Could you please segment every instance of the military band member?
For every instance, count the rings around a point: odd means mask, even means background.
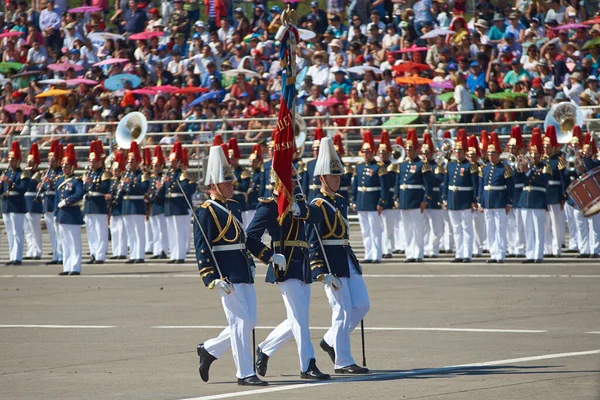
[[[348,202],[350,198],[351,184],[354,173],[354,169],[352,165],[346,164],[342,161],[344,169],[344,173],[341,178],[340,188],[337,193],[341,194]],[[338,155],[341,161],[345,153],[342,137],[340,134],[335,134],[333,140],[334,146]]]
[[[423,158],[422,162],[427,163],[431,172],[431,190],[430,194],[431,198],[427,203],[427,207],[424,214],[426,219],[424,237],[424,250],[425,258],[438,258],[440,253],[440,247],[441,241],[444,235],[444,221],[441,196],[441,187],[444,181],[445,169],[443,165],[440,167],[434,159],[436,149],[430,134],[426,132],[423,135],[423,144],[421,147],[421,151]]]
[[[363,142],[361,150],[365,162],[359,162],[356,166],[356,175],[353,179],[351,197],[353,202],[352,207],[357,211],[365,252],[365,258],[361,263],[380,263],[382,258],[382,226],[381,215],[387,203],[388,183],[386,176],[387,171],[383,163],[376,161],[374,157],[376,149],[375,143],[371,131],[366,131],[363,136]]]
[[[402,229],[401,216],[401,211],[396,204],[394,210],[395,216],[394,243],[394,254],[405,254],[406,243],[404,230]],[[402,138],[401,133],[399,133],[395,140],[395,144],[400,146],[404,149],[404,144]],[[393,187],[395,196],[396,196],[395,190],[396,190],[395,181]]]
[[[566,189],[566,182],[565,171],[566,163],[560,151],[560,146],[557,140],[555,126],[549,125],[546,130],[544,140],[544,161],[552,169],[552,176],[549,181],[546,194],[548,207],[546,217],[544,254],[549,257],[560,257],[561,253],[562,244],[564,244],[565,228],[564,206],[567,198]]]
[[[262,174],[262,163],[263,163],[261,146],[258,143],[253,145],[252,151],[249,157],[251,174],[250,186],[248,192],[248,210],[242,213],[245,226],[251,222],[255,214],[259,201],[259,194],[261,190]]]
[[[156,145],[154,149],[154,153],[151,159],[152,177],[151,176],[150,190],[147,197],[150,205],[150,214],[149,221],[153,232],[152,255],[151,259],[167,259],[168,245],[168,229],[165,215],[166,193],[164,184],[159,190],[159,183],[163,181],[164,175],[163,170],[166,164],[164,154],[160,145]]]
[[[488,162],[480,171],[478,200],[480,211],[484,211],[487,236],[490,258],[485,262],[490,263],[503,263],[506,255],[507,231],[507,227],[508,215],[513,204],[514,188],[513,172],[509,166],[500,161],[501,149],[499,138],[496,132],[492,132],[490,136],[490,141],[487,147]]]
[[[525,152],[525,146],[520,128],[516,126],[511,129],[510,139],[507,144],[507,149],[510,156],[514,157],[515,162],[515,166],[511,167],[513,174],[514,189],[513,198],[513,205],[509,212],[508,216],[507,231],[509,232],[508,239],[508,253],[507,257],[525,256],[525,228],[523,222],[523,218],[521,204],[521,198],[523,190],[525,178],[525,174],[516,167],[516,162],[521,162]]]
[[[62,159],[62,145],[56,140],[51,140],[50,149],[48,155],[48,170],[45,171],[42,181],[38,185],[38,197],[42,197],[44,217],[46,228],[48,232],[52,250],[52,260],[45,264],[50,265],[62,264],[62,247],[54,214],[55,199],[56,193],[56,184],[59,178],[62,174],[62,168],[59,166]]]
[[[419,159],[419,144],[416,130],[409,129],[405,143],[406,159],[400,164],[395,184],[395,197],[401,213],[401,228],[404,232],[406,256],[405,263],[422,262],[424,257],[424,242],[425,210],[431,198],[432,184],[432,173],[429,164]]]
[[[58,275],[80,275],[81,271],[82,255],[81,227],[83,220],[81,209],[81,202],[84,196],[83,182],[73,174],[77,166],[77,160],[75,150],[73,144],[68,144],[62,162],[63,174],[57,182],[56,200],[55,211],[56,221],[59,227],[59,234],[62,238],[63,256],[63,271]]]
[[[442,240],[440,253],[453,253],[455,250],[455,245],[452,226],[451,226],[447,208],[444,207],[442,199],[442,213],[444,220],[444,235]],[[451,131],[443,131],[443,139],[452,139]],[[447,154],[446,157],[447,161],[449,162],[451,158],[451,154]],[[441,193],[443,193],[443,182],[442,184]],[[447,174],[447,167],[446,172]]]
[[[42,256],[42,240],[41,217],[43,210],[43,205],[42,198],[37,195],[37,189],[38,185],[42,179],[42,174],[38,169],[41,159],[37,143],[33,143],[30,148],[26,163],[26,168],[22,175],[28,179],[28,188],[24,195],[26,206],[26,211],[24,225],[24,235],[27,246],[26,257],[23,259],[30,259],[39,260]]]
[[[488,139],[488,134],[486,130],[482,130],[481,134],[482,140],[480,145],[475,135],[469,135],[468,142],[469,147],[467,153],[467,160],[477,169],[476,173],[477,177],[482,166],[488,161],[483,162],[482,157],[487,151]],[[473,257],[481,257],[484,251],[487,247],[485,219],[482,213],[474,212],[473,215]],[[479,178],[477,178],[477,182],[479,182]]]
[[[455,151],[456,161],[449,162],[447,172],[444,183],[442,196],[444,207],[448,209],[449,216],[453,232],[456,249],[455,258],[450,262],[471,262],[473,251],[473,211],[476,206],[478,167],[470,163],[466,158],[466,152],[468,148],[466,133],[465,129],[459,129],[455,145]]]
[[[125,173],[126,168],[125,153],[118,151],[111,166],[112,180],[111,178],[109,194],[106,195],[106,199],[110,207],[110,221],[111,243],[112,255],[111,259],[127,259],[128,241],[125,228],[124,205],[124,199],[123,201],[124,192],[121,180]]]
[[[378,151],[381,163],[386,170],[385,177],[387,181],[387,198],[381,215],[383,228],[382,239],[382,258],[392,258],[394,239],[394,226],[395,222],[394,199],[394,186],[396,182],[397,170],[396,165],[392,164],[391,159],[392,146],[390,140],[388,130],[383,130],[381,136]]]
[[[209,381],[209,370],[211,363],[218,359],[231,347],[237,372],[238,385],[264,386],[268,384],[256,376],[253,366],[253,351],[251,339],[251,333],[257,322],[256,295],[254,287],[254,275],[255,265],[251,254],[246,248],[246,234],[242,227],[241,212],[238,203],[232,200],[234,175],[221,146],[212,146],[209,153],[205,183],[210,189],[211,198],[195,211],[199,224],[194,224],[194,241],[200,277],[206,286],[217,291],[220,297],[229,325],[215,338],[198,345],[197,349],[200,360],[199,373],[203,381]]]
[[[236,138],[230,138],[228,141],[228,158],[237,180],[233,183],[234,187],[234,193],[233,200],[237,201],[240,206],[242,213],[242,217],[248,210],[248,196],[251,180],[251,176],[250,172],[240,165],[239,161],[242,157]],[[245,230],[251,221],[249,220],[243,220],[244,228]]]
[[[575,212],[576,204],[570,196],[567,199],[564,207],[566,222],[569,232],[569,240],[566,253],[576,253],[580,252],[578,242],[580,235],[575,216]],[[582,156],[582,147],[584,138],[580,126],[575,126],[571,133],[572,136],[570,142],[568,143],[568,147],[573,149],[577,155]],[[567,168],[565,172],[565,186],[567,187],[580,176],[578,168]]]
[[[2,210],[3,220],[9,244],[9,261],[4,265],[22,265],[24,234],[24,221],[26,209],[24,198],[24,194],[27,190],[29,184],[29,180],[22,177],[23,172],[20,167],[20,163],[22,158],[19,142],[13,141],[8,156],[8,167],[1,177],[2,183],[0,190],[2,197]]]
[[[141,172],[140,165],[142,160],[138,144],[132,141],[127,157],[127,171],[121,179],[121,183],[123,190],[123,201],[124,199],[123,212],[126,231],[130,248],[129,253],[130,258],[127,263],[145,263],[145,226],[146,206],[144,201],[145,195],[149,188],[149,177]]]
[[[350,335],[370,309],[369,297],[362,275],[362,270],[349,242],[349,224],[347,220],[347,204],[345,199],[337,193],[343,172],[341,163],[330,138],[323,138],[321,144],[320,151],[314,173],[320,177],[322,187],[321,192],[310,204],[317,207],[319,223],[308,225],[310,262],[313,280],[323,282],[332,312],[332,325],[321,340],[320,347],[331,357],[336,373],[361,374],[369,373],[369,369],[357,366],[351,354]]]
[[[307,200],[310,202],[320,191],[320,182],[318,177],[314,175],[314,169],[316,162],[319,150],[321,140],[324,136],[322,128],[317,128],[315,131],[313,140],[311,148],[312,148],[312,153],[314,158],[306,163],[305,170],[302,177],[301,182],[303,186],[303,191],[307,196]]]
[[[524,218],[523,223],[526,228],[526,259],[521,263],[541,263],[544,257],[545,227],[547,204],[547,190],[548,182],[552,176],[552,170],[548,165],[542,162],[543,146],[541,133],[533,130],[529,145],[529,158],[530,162],[524,163],[520,166],[522,172],[525,173],[525,184],[521,199],[521,204]]]
[[[153,249],[155,240],[154,238],[155,234],[153,231],[152,226],[150,221],[151,209],[152,208],[148,198],[150,192],[147,192],[145,196],[146,212],[146,217],[144,222],[145,232],[145,254],[149,255],[153,254]],[[150,147],[146,146],[143,150],[142,164],[141,166],[142,172],[150,181],[150,188],[152,185],[152,177],[153,173],[152,166],[152,152]]]

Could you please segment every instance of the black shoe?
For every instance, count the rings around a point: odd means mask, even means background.
[[[335,364],[335,351],[333,347],[328,345],[324,339],[322,339],[320,343],[320,347],[327,353],[334,364]]]
[[[440,257],[437,255],[430,255],[432,256],[428,256],[433,259],[437,259]]]
[[[14,261],[13,260],[12,265],[16,266],[21,265],[22,265],[22,261],[18,260]]]
[[[552,254],[544,254],[544,257],[547,258],[553,258],[558,257]]]
[[[487,262],[485,263],[490,263],[490,264],[494,263],[498,263],[498,261],[494,259],[489,259],[485,261]]]
[[[518,256],[514,254],[508,254],[507,253],[506,258],[515,258]]]
[[[448,252],[445,250],[440,250],[439,253],[441,254],[445,254]]]
[[[497,260],[497,263],[502,264],[505,262],[502,260]]]
[[[173,264],[177,262],[177,260],[170,260],[166,263],[171,264]]]
[[[136,264],[140,264],[145,263],[145,260],[143,259],[138,259],[133,262]]]
[[[591,257],[590,254],[581,254],[576,257],[577,258],[589,258]]]
[[[393,257],[392,254],[383,254],[382,257],[384,259],[391,259]]]
[[[422,259],[416,259],[416,261],[414,262],[421,263],[425,261]]]
[[[131,259],[127,261],[126,264],[131,264],[135,263],[136,260],[135,259]]]
[[[155,259],[158,259],[160,257],[157,255],[153,255],[153,256],[149,258],[153,260]]]
[[[31,258],[33,259],[31,260],[41,260],[42,257],[40,256],[36,256]]]
[[[114,260],[119,259],[119,256],[112,256],[108,259]]]
[[[127,259],[127,256],[123,256],[125,255],[121,256],[118,256],[118,259],[121,260]]]
[[[327,380],[331,378],[330,374],[325,374],[320,371],[316,365],[316,361],[313,357],[313,359],[311,359],[307,371],[303,372],[301,372],[300,377],[301,379],[320,380]]]
[[[374,264],[378,264],[382,262],[381,260],[373,260],[372,263]]]
[[[257,347],[256,354],[256,363],[255,367],[256,367],[255,371],[261,376],[265,376],[267,371],[268,366],[269,356],[264,353],[259,347]]]
[[[536,263],[543,263],[543,260],[539,259],[534,261]]]
[[[252,376],[241,379],[238,378],[238,385],[245,386],[268,386],[268,382],[262,380],[255,375],[252,375]]]
[[[103,264],[106,262],[103,260],[97,260],[96,259],[95,264]]]
[[[69,272],[65,271],[61,272],[57,275],[61,276],[64,276],[69,275]]]
[[[463,261],[464,260],[460,258],[456,258],[450,261],[452,263],[462,263]]]
[[[342,368],[337,368],[335,369],[335,373],[344,374],[366,374],[370,372],[368,368],[357,366],[359,365],[353,364]]]
[[[472,260],[468,258],[466,258],[461,261],[464,263],[471,263]]]
[[[393,254],[399,254],[402,252],[399,250],[395,250],[394,249]]]
[[[176,260],[176,264],[184,264],[185,262],[185,260]]]
[[[481,254],[473,254],[473,256],[471,257],[476,258],[480,258],[484,256]]]
[[[363,264],[369,264],[373,262],[374,261],[370,260],[364,259],[365,260],[361,260],[360,263]]]
[[[87,260],[86,264],[93,264],[95,263],[95,259],[92,257],[88,262]]]
[[[197,345],[197,353],[199,357],[199,373],[201,378],[204,382],[208,382],[209,378],[209,371],[211,363],[217,359],[209,353],[204,347],[203,344]]]
[[[569,250],[565,250],[562,252],[567,253],[578,253],[578,250],[572,249],[567,249]]]
[[[159,257],[159,259],[166,259],[168,258],[167,254],[163,251]]]
[[[536,261],[532,259],[527,259],[525,260],[524,260],[520,263],[525,264],[533,263]]]
[[[76,271],[71,271],[73,272],[69,272],[69,275],[77,275],[75,276],[81,275],[81,273]]]
[[[152,253],[152,251],[147,251],[146,250],[145,255],[151,255]]]
[[[45,265],[55,265],[59,264],[59,262],[55,260],[47,262],[46,261]]]
[[[413,258],[409,258],[411,259],[406,259],[405,258],[404,263],[413,263],[417,262],[417,260]]]
[[[34,257],[25,256],[27,257],[23,257],[23,260],[32,260],[33,258]]]
[[[9,261],[4,264],[6,266],[8,266],[13,265],[13,261]]]

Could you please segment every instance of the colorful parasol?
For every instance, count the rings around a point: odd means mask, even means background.
[[[586,50],[592,47],[595,47],[600,46],[600,37],[596,37],[596,38],[590,40],[586,42],[582,48],[584,50]]]
[[[66,81],[66,84],[70,86],[75,86],[81,84],[92,85],[96,85],[100,83],[96,81],[91,79],[81,78],[74,78],[76,79],[71,79]]]
[[[316,33],[312,31],[305,29],[298,29],[299,36],[301,40],[308,41],[316,37]]]
[[[399,77],[395,78],[395,81],[400,84],[405,84],[420,85],[431,84],[433,81],[430,79],[417,76],[406,76],[404,77]]]
[[[133,89],[137,87],[141,84],[141,79],[139,76],[131,74],[118,74],[120,75],[115,75],[111,77],[104,81],[104,87],[110,91],[114,91],[121,90],[125,88],[125,83],[127,82],[131,83]]]
[[[556,31],[561,30],[566,30],[583,28],[587,28],[590,26],[585,24],[579,23],[569,23],[571,24],[567,24],[560,26],[558,26],[556,27],[550,29]]]
[[[160,37],[164,36],[165,33],[160,31],[145,31],[130,35],[128,38],[130,40],[148,40],[155,37]]]
[[[67,63],[54,63],[56,64],[52,64],[48,65],[48,68],[53,71],[60,72],[65,72],[69,70],[69,69],[73,69],[76,72],[82,71],[85,68],[82,66],[77,64]]]
[[[161,86],[157,86],[152,88],[153,90],[157,92],[168,93],[174,93],[181,89],[181,88],[175,86],[169,85],[163,85]]]
[[[181,88],[177,88],[179,89],[173,93],[177,94],[186,94],[205,93],[209,91],[209,89],[208,88],[198,87],[188,86],[190,87]]]
[[[9,104],[4,106],[3,109],[8,112],[12,114],[16,113],[17,111],[21,111],[26,114],[28,115],[32,109],[36,109],[34,108],[36,107],[22,103],[17,103],[19,104]]]
[[[428,47],[419,47],[415,45],[412,46],[408,48],[392,52],[395,53],[409,53],[421,51],[427,51],[428,49]]]
[[[431,69],[430,65],[419,63],[417,63],[409,61],[410,62],[405,62],[392,66],[392,70],[399,73],[407,72],[411,72],[415,69],[419,71],[425,71]]]
[[[108,58],[110,59],[103,60],[92,65],[95,66],[101,66],[110,65],[118,63],[126,63],[130,61],[129,59],[125,58]]]
[[[16,62],[0,62],[0,72],[5,73],[7,73],[11,71],[18,71],[22,69],[23,65],[23,64]]]
[[[6,32],[0,33],[0,38],[17,37],[24,35],[24,33],[23,32],[13,31],[10,31]]]
[[[53,78],[49,78],[51,79],[46,79],[37,81],[38,84],[47,85],[58,85],[65,84],[68,82],[67,81],[63,79]]]
[[[453,34],[457,33],[455,31],[445,28],[437,28],[439,29],[434,29],[428,32],[420,37],[421,39],[425,39],[434,38],[438,36],[444,36]]]
[[[382,126],[387,127],[400,127],[408,125],[412,123],[418,119],[420,117],[417,115],[401,115],[389,119],[389,120],[383,123]]]
[[[71,90],[55,89],[51,89],[49,90],[41,93],[35,96],[37,98],[41,98],[59,96],[67,95],[71,93]]]
[[[453,89],[454,87],[451,81],[449,80],[445,80],[443,81],[433,81],[430,85],[431,88],[446,89]]]
[[[253,71],[241,68],[237,68],[239,69],[233,69],[226,71],[222,72],[222,75],[227,76],[236,76],[240,74],[244,74],[247,77],[257,77],[261,76],[257,73]]]
[[[102,7],[92,6],[83,6],[74,8],[68,10],[69,13],[85,13],[102,11]]]
[[[157,94],[156,88],[142,88],[138,89],[135,89],[130,91],[130,93],[138,95],[153,95]]]

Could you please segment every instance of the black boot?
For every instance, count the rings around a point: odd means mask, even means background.
[[[265,376],[267,371],[268,366],[269,356],[264,353],[261,349],[257,347],[256,354],[256,372],[261,376]]]
[[[346,374],[366,374],[370,372],[369,369],[365,368],[366,367],[361,367],[355,364],[353,364],[348,366],[336,369],[335,368],[335,373]]]
[[[300,377],[301,379],[320,380],[325,380],[330,379],[330,375],[329,374],[325,374],[320,371],[316,365],[316,361],[313,357],[310,361],[308,369],[304,372],[301,372]]]
[[[253,375],[248,377],[241,379],[238,378],[238,385],[247,386],[268,386],[268,382],[262,380],[255,375]]]
[[[159,259],[166,259],[168,258],[167,254],[163,251],[159,257]]]
[[[203,344],[197,345],[197,351],[199,358],[200,356],[199,363],[199,373],[201,378],[204,382],[208,382],[209,378],[209,371],[211,363],[217,359],[209,353],[204,347]]]
[[[328,345],[324,339],[322,339],[320,343],[320,347],[329,355],[333,363],[335,364],[335,351],[333,347]]]
[[[95,262],[95,257],[92,255],[90,260],[85,263],[87,264],[94,264]]]

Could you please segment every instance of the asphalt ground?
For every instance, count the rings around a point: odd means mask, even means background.
[[[199,380],[196,344],[217,335],[226,322],[218,295],[202,286],[191,254],[185,264],[173,265],[151,261],[139,266],[110,261],[103,265],[83,265],[83,275],[59,277],[60,266],[45,266],[41,261],[25,261],[22,266],[0,267],[0,399],[220,399],[224,398],[299,399],[600,399],[600,260],[567,257],[546,260],[544,264],[485,264],[483,257],[470,264],[450,264],[451,254],[420,264],[402,264],[403,256],[364,267],[372,307],[365,320],[366,359],[371,375],[350,377],[337,375],[329,382],[315,384],[300,380],[295,342],[291,341],[271,358],[266,379],[271,385],[263,389],[237,386],[233,361],[229,353],[212,365],[209,383]],[[258,301],[257,343],[286,315],[278,287],[262,282],[267,267],[258,264],[256,289]],[[333,365],[318,344],[330,322],[331,313],[321,284],[312,285],[311,334],[319,368],[333,375]],[[352,349],[357,364],[362,362],[360,329],[352,333]],[[359,230],[353,225],[351,236],[359,259],[363,254]],[[0,259],[6,259],[6,237],[0,237]],[[45,235],[44,258],[49,258]]]

